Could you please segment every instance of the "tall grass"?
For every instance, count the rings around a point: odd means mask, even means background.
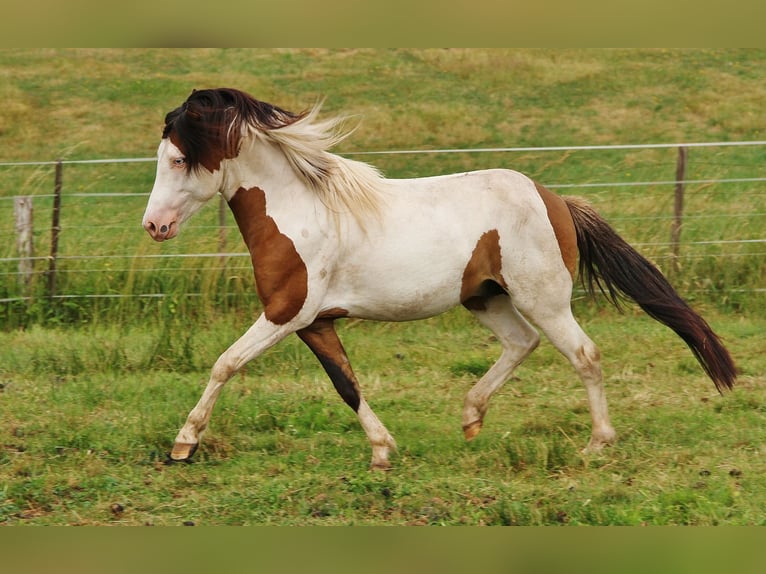
[[[29,286],[17,282],[12,202],[0,201],[6,223],[2,233],[8,238],[1,255],[12,259],[1,264],[4,280],[0,289],[0,298],[32,297],[31,299],[0,304],[0,320],[7,328],[41,322],[77,323],[102,320],[142,319],[153,314],[160,302],[145,295],[166,295],[190,314],[201,318],[254,301],[253,279],[248,257],[216,255],[246,252],[230,213],[226,215],[225,240],[221,243],[216,200],[189,222],[176,241],[155,245],[139,227],[146,197],[92,197],[68,194],[68,190],[81,188],[79,181],[101,178],[99,167],[66,166],[55,293],[76,297],[48,300],[47,259],[35,261],[35,274]],[[673,185],[561,188],[558,193],[586,196],[625,238],[659,266],[687,298],[730,310],[763,309],[766,267],[763,263],[763,243],[750,241],[763,239],[766,196],[758,190],[758,183],[703,183],[687,185],[678,273],[673,272],[670,230],[673,213]],[[613,151],[607,161],[601,152],[570,154],[538,154],[533,160],[498,154],[470,155],[477,167],[509,165],[551,185],[602,182],[673,181],[674,150],[617,156]],[[692,149],[687,178],[697,180],[758,177],[764,151],[760,148],[739,148],[726,150]],[[35,198],[35,247],[38,257],[49,254],[51,198]],[[109,168],[110,178],[136,178],[135,171],[144,173],[134,189],[144,191],[150,189],[153,176],[151,163]],[[438,166],[444,172],[468,168],[462,157],[449,154]],[[433,158],[418,156],[409,158],[410,169],[426,176]],[[105,184],[95,189],[101,191],[130,189]],[[212,256],[179,258],[172,255],[196,253]]]

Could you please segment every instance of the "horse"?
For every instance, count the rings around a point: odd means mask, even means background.
[[[479,434],[492,396],[540,342],[540,330],[569,361],[585,386],[592,424],[586,451],[597,451],[617,440],[609,418],[598,349],[572,315],[571,296],[578,275],[591,296],[601,291],[617,308],[624,301],[633,301],[653,318],[673,330],[686,343],[720,393],[733,387],[737,370],[727,349],[705,320],[682,299],[659,270],[617,234],[603,218],[583,200],[556,194],[516,170],[495,169],[409,179],[387,179],[374,166],[331,153],[329,149],[352,133],[343,117],[319,119],[321,102],[300,113],[290,112],[232,88],[194,90],[181,106],[167,113],[157,154],[156,177],[141,224],[155,242],[175,238],[184,222],[217,193],[225,197],[251,256],[256,291],[263,308],[259,318],[214,362],[207,385],[176,437],[169,459],[186,461],[194,455],[223,386],[244,365],[294,332],[317,357],[341,398],[355,412],[372,448],[371,469],[390,469],[389,454],[397,448],[394,439],[367,402],[334,325],[337,319],[356,318],[380,321],[407,321],[433,317],[461,304],[495,335],[503,350],[495,363],[466,394],[462,411],[462,429],[469,442]]]

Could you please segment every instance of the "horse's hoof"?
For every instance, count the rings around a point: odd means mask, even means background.
[[[386,461],[373,462],[370,466],[370,471],[381,471],[385,472],[390,471],[392,467],[389,461],[385,460]]]
[[[613,445],[614,440],[605,441],[601,440],[594,440],[592,439],[589,443],[581,452],[586,455],[591,454],[597,455],[603,451],[605,447],[609,447]]]
[[[166,466],[170,466],[180,464],[184,464],[189,465],[194,463],[194,460],[190,458],[178,460],[172,458],[170,453],[166,453],[166,458],[163,463]]]
[[[610,427],[592,434],[591,438],[587,447],[583,450],[583,454],[593,453],[594,454],[601,452],[604,447],[613,445],[616,441],[616,431]]]
[[[463,427],[464,432],[465,440],[469,442],[475,438],[479,433],[482,427],[482,421],[478,420],[468,424]]]
[[[199,443],[175,443],[170,454],[170,459],[173,461],[186,461],[190,459],[196,451]]]

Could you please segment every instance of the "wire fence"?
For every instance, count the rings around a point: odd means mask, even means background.
[[[50,277],[52,259],[58,263],[54,273],[61,279],[55,291],[41,292],[52,300],[156,298],[169,296],[206,297],[206,276],[230,286],[233,278],[251,280],[249,258],[231,217],[222,217],[219,210],[208,208],[187,225],[182,238],[170,246],[157,246],[147,239],[139,223],[149,191],[103,191],[106,184],[111,188],[150,189],[154,169],[115,173],[116,167],[157,162],[155,158],[125,158],[22,162],[0,162],[0,211],[3,215],[0,232],[5,248],[0,251],[1,303],[30,301],[42,294],[30,292],[29,266],[34,277]],[[698,276],[687,280],[690,290],[732,293],[761,293],[766,251],[766,225],[761,223],[766,212],[766,176],[761,175],[766,148],[766,141],[720,142],[652,144],[359,151],[341,155],[382,158],[407,157],[407,168],[419,175],[431,175],[434,158],[458,172],[465,163],[445,161],[444,156],[513,156],[522,163],[543,165],[553,179],[543,182],[550,189],[587,196],[629,242],[662,266],[663,261],[694,267],[697,262],[707,262],[700,273],[706,274],[714,263],[725,272],[725,267],[743,268],[756,279],[709,282]],[[681,149],[704,150],[715,158],[694,164],[692,173],[676,179],[665,176],[673,166],[666,156],[639,161],[635,154]],[[18,221],[10,214],[20,189],[35,201],[32,251],[20,253]],[[683,253],[670,237],[669,222],[678,221],[679,213],[672,211],[673,187],[694,188],[696,202],[683,212]],[[608,170],[589,159],[573,162],[572,154],[610,153]],[[62,169],[65,165],[68,171],[58,192],[50,185],[50,168]],[[46,224],[57,198],[64,198],[60,223]],[[57,251],[48,253],[48,236],[53,237],[56,226],[63,233]],[[192,274],[194,281],[157,280],[157,276],[175,276]],[[746,149],[753,150],[745,158],[732,152]],[[617,198],[621,190],[632,194],[626,198]],[[152,280],[138,280],[141,275],[152,275]],[[77,170],[99,170],[85,174]],[[12,173],[31,169],[24,175]],[[596,166],[585,171],[590,162]],[[607,177],[618,172],[620,177]]]

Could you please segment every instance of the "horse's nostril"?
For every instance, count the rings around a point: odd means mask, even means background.
[[[168,226],[166,225],[162,225],[160,228],[160,232],[164,234],[165,233],[168,231]]]

